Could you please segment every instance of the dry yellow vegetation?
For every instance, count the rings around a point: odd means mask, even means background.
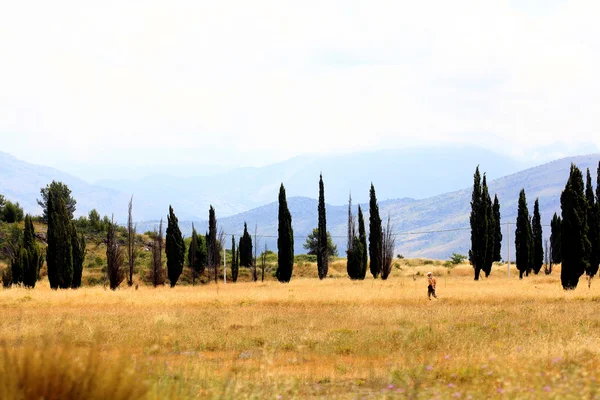
[[[308,263],[297,269],[299,277],[284,285],[273,281],[196,286],[123,288],[114,292],[98,287],[52,292],[44,280],[33,290],[15,288],[0,291],[0,337],[3,349],[0,353],[0,398],[12,398],[21,389],[57,379],[69,385],[92,372],[94,379],[88,379],[84,398],[101,398],[100,391],[112,387],[107,395],[154,399],[237,398],[474,398],[598,398],[600,373],[600,281],[589,287],[583,277],[576,291],[564,292],[560,286],[558,269],[549,276],[532,276],[520,281],[514,268],[507,279],[505,266],[495,266],[491,276],[474,283],[470,266],[462,265],[448,272],[439,262],[404,260],[387,281],[370,279],[354,282],[344,277],[344,261],[333,262],[331,278],[322,281],[307,277],[317,267]],[[439,300],[427,300],[425,273],[432,269],[437,276]],[[10,368],[27,364],[28,368]]]

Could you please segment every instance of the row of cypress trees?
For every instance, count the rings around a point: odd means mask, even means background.
[[[469,259],[474,269],[474,279],[478,281],[482,270],[487,278],[491,272],[493,262],[501,260],[501,244],[502,240],[500,206],[497,195],[495,194],[493,204],[490,196],[485,173],[482,180],[478,165],[474,175],[474,183],[472,195],[470,220],[471,232],[471,248],[469,251]]]
[[[560,228],[560,257],[562,262],[561,277],[562,286],[566,290],[576,289],[580,277],[585,273],[589,278],[588,284],[591,285],[592,278],[597,274],[600,261],[600,162],[597,171],[597,180],[595,194],[589,169],[587,169],[586,185],[584,189],[583,175],[578,167],[572,163],[568,180],[560,198],[562,219],[553,220]]]

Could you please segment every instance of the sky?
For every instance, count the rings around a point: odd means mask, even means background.
[[[0,16],[0,149],[29,162],[57,167],[92,178],[114,176],[171,165],[206,171],[241,166],[260,166],[307,153],[327,154],[450,143],[475,145],[526,160],[545,160],[567,155],[597,152],[600,145],[600,30],[598,1],[483,1],[479,0],[393,1],[280,1],[174,1],[59,1],[7,1]]]

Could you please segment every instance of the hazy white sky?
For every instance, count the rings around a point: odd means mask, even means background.
[[[566,153],[582,149],[594,152],[600,144],[600,30],[598,1],[484,1],[480,0],[426,1],[262,1],[105,1],[14,1],[3,4],[0,19],[0,149],[31,162],[66,167],[80,163],[95,164],[130,154],[134,165],[173,163],[249,165],[263,164],[307,152],[347,151],[446,142],[476,144],[530,159],[549,149]]]

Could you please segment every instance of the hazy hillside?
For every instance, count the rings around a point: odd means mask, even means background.
[[[471,188],[465,189],[421,200],[404,199],[380,201],[380,211],[383,220],[390,214],[395,231],[399,233],[396,252],[412,257],[418,256],[445,259],[453,252],[467,254],[470,247],[469,221]],[[548,225],[554,212],[560,213],[560,205],[559,198],[567,179],[571,162],[575,162],[582,169],[590,168],[595,183],[599,154],[562,159],[497,179],[489,181],[490,193],[497,193],[500,200],[503,224],[511,221],[511,247],[514,260],[514,224],[516,217],[518,194],[521,188],[525,188],[531,213],[535,199],[539,197],[543,224]],[[256,222],[262,244],[266,243],[270,249],[276,249],[277,221],[277,203],[273,203],[230,217],[220,218],[217,210],[218,223],[226,233],[234,233],[238,237],[243,228],[243,222],[247,221],[250,230],[253,231]],[[301,197],[293,197],[288,200],[293,219],[294,232],[297,236],[295,244],[297,252],[303,252],[304,237],[317,225],[317,200]],[[342,254],[345,249],[346,236],[347,207],[327,205],[327,218],[328,226]],[[506,257],[507,243],[506,226],[503,226],[503,256]],[[157,223],[150,222],[139,224],[140,229],[151,230]],[[182,228],[188,236],[191,231],[191,222],[181,222]],[[206,231],[206,221],[195,223],[200,232]],[[545,235],[549,235],[549,227],[544,227]],[[426,231],[438,231],[430,233],[414,234]],[[468,175],[471,181],[473,170]],[[369,206],[364,205],[366,214]],[[329,192],[326,185],[326,199]],[[457,230],[448,232],[438,232],[447,230]]]
[[[114,212],[117,220],[125,220],[130,195],[111,189],[107,189],[89,184],[73,176],[52,168],[27,163],[5,153],[0,152],[0,193],[5,195],[8,199],[19,202],[24,208],[25,212],[37,214],[41,214],[41,210],[36,201],[40,196],[40,190],[53,180],[61,181],[69,186],[77,202],[77,208],[76,215],[86,215],[91,209],[96,208],[104,215],[109,215]],[[155,218],[155,214],[145,214],[139,213],[147,218]],[[141,209],[143,203],[140,200],[139,204]]]
[[[524,169],[524,165],[511,158],[478,148],[448,146],[367,152],[349,155],[309,156],[297,157],[284,162],[260,168],[243,168],[216,175],[183,178],[161,175],[155,175],[135,181],[123,180],[98,180],[99,185],[126,192],[134,192],[138,198],[152,199],[154,204],[161,205],[157,211],[165,210],[170,203],[183,216],[192,216],[196,219],[206,218],[208,208],[211,203],[222,216],[237,214],[276,200],[280,183],[284,183],[289,197],[300,196],[316,197],[318,189],[318,175],[323,173],[327,191],[327,199],[330,204],[343,205],[346,201],[350,190],[357,201],[367,202],[370,183],[374,182],[380,199],[404,197],[425,198],[462,188],[470,184],[470,178],[474,166],[480,164],[486,169],[491,177],[498,177]]]

